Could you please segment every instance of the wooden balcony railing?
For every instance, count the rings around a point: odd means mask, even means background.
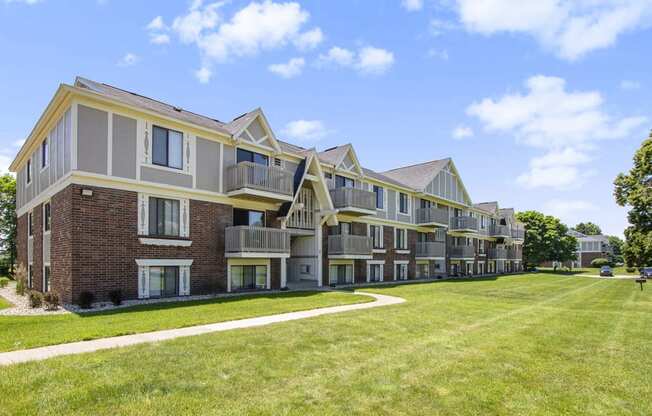
[[[445,247],[445,243],[441,242],[416,242],[416,257],[419,258],[445,257],[445,253],[446,249]]]
[[[491,236],[498,237],[509,237],[511,236],[510,229],[508,226],[504,225],[495,225],[491,227],[490,228]]]
[[[514,239],[524,239],[525,231],[524,229],[512,229],[511,232],[511,237]]]
[[[416,224],[439,224],[446,225],[449,221],[448,210],[444,208],[436,207],[432,207],[428,208],[416,208]]]
[[[493,248],[488,250],[488,258],[493,259],[507,259],[507,250],[503,248]]]
[[[228,167],[226,171],[226,190],[229,192],[247,188],[290,196],[293,196],[293,176],[290,172],[278,167],[261,165],[250,162],[241,162],[236,165]]]
[[[350,208],[375,211],[376,207],[376,195],[372,192],[360,189],[342,187],[344,188],[339,188],[330,190],[330,194],[335,208],[340,209],[345,209]]]
[[[342,235],[332,235],[328,237],[328,255],[351,255],[370,256],[372,253],[372,241],[370,237],[365,236],[349,235],[344,234]]]
[[[287,230],[263,227],[241,226],[234,226],[232,227],[227,227],[225,233],[225,252],[230,253],[273,253],[290,254],[290,232]]]
[[[471,258],[475,257],[475,252],[473,246],[453,246],[449,248],[450,258]]]
[[[450,230],[458,230],[462,231],[467,230],[478,230],[478,222],[477,218],[468,216],[459,216],[457,217],[452,217],[450,220]]]

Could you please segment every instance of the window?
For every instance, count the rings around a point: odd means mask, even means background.
[[[433,204],[431,201],[422,199],[420,201],[420,207],[424,209],[432,208]]]
[[[336,184],[335,182],[336,188],[354,188],[355,186],[355,182],[353,179],[345,177],[338,175],[336,175]]]
[[[399,193],[399,212],[403,214],[409,214],[409,202],[408,195],[403,193]]]
[[[246,162],[250,162],[256,164],[267,166],[269,165],[269,157],[265,155],[258,153],[239,148],[237,151],[237,163]]]
[[[351,225],[350,223],[340,222],[338,225],[332,228],[333,234],[331,235],[350,235],[351,233]]]
[[[265,227],[265,216],[264,212],[241,209],[233,209],[233,222],[234,226],[248,226]]]
[[[28,215],[27,219],[28,223],[28,236],[31,237],[33,236],[33,216],[32,212],[29,212]]]
[[[428,278],[429,276],[429,264],[427,263],[419,263],[421,264],[417,264],[416,273],[416,278]]]
[[[485,229],[486,227],[486,217],[481,215],[480,220],[481,229]]]
[[[51,209],[50,204],[51,203],[48,202],[44,203],[43,214],[44,219],[43,222],[44,232],[49,232],[51,228]]]
[[[26,167],[26,184],[28,185],[31,183],[32,179],[32,163],[31,159],[28,159]]]
[[[485,252],[485,240],[479,240],[478,250],[479,254],[484,254]]]
[[[48,139],[47,138],[43,140],[41,147],[41,168],[43,168],[47,167],[49,159],[48,143]]]
[[[274,158],[274,166],[279,167],[283,167],[283,160],[279,158]]]
[[[408,264],[405,263],[395,264],[395,279],[398,280],[407,280],[408,278]]]
[[[407,250],[407,230],[405,229],[397,229],[396,232],[396,241],[395,248],[401,250]]]
[[[183,134],[180,132],[163,128],[154,125],[153,130],[153,164],[178,169],[183,169]]]
[[[345,264],[343,265],[331,265],[329,269],[329,278],[330,284],[353,284],[353,264]]]
[[[231,266],[231,289],[236,291],[239,290],[246,290],[265,289],[267,280],[267,266],[263,265],[244,265],[240,266]]]
[[[382,210],[384,210],[384,188],[377,186],[373,185],[373,191],[375,194],[376,204],[376,208]]]
[[[466,274],[469,275],[473,275],[473,263],[466,263]]]
[[[178,237],[180,234],[180,204],[178,200],[164,199],[162,198],[150,197],[149,202],[149,234],[155,236],[174,236]]]
[[[384,248],[383,233],[383,228],[382,226],[374,225],[370,225],[370,237],[372,238],[373,248],[374,249],[382,249]]]
[[[173,297],[178,296],[179,292],[178,288],[179,282],[179,266],[163,266],[159,267],[149,267],[149,273],[150,283],[149,287],[150,293],[150,297],[155,298]]]
[[[381,264],[369,264],[369,281],[372,282],[379,282],[383,280],[382,275],[383,277],[383,265]]]
[[[44,265],[43,276],[43,292],[49,292],[50,290],[50,265]]]
[[[422,243],[426,243],[427,241],[427,233],[419,232],[417,234],[417,242]]]
[[[307,264],[301,264],[300,267],[300,274],[309,275],[311,274],[311,265]]]
[[[28,267],[27,280],[27,284],[28,288],[33,288],[33,265],[29,263]]]

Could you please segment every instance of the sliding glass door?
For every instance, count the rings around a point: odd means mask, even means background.
[[[173,297],[178,296],[179,270],[179,266],[166,266],[162,267],[150,267],[149,274],[150,272],[150,297],[154,298]]]
[[[261,265],[245,265],[241,266],[231,266],[231,288],[233,291],[242,290],[246,290],[265,289],[267,281],[267,266]]]

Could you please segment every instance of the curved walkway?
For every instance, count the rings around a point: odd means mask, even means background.
[[[376,301],[365,303],[320,308],[311,310],[294,312],[196,326],[114,337],[85,341],[0,353],[0,366],[4,366],[14,364],[33,361],[37,361],[59,356],[78,354],[145,343],[149,343],[230,330],[264,326],[272,324],[316,317],[326,315],[404,303],[405,299],[397,297],[357,291],[353,293],[373,297]]]

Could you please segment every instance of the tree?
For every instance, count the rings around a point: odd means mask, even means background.
[[[626,240],[622,250],[625,261],[629,267],[640,267],[652,264],[652,131],[649,138],[645,140],[635,154],[633,160],[633,167],[627,174],[621,173],[617,176],[614,182],[615,187],[614,194],[617,203],[621,206],[631,207],[628,213],[628,220],[630,225],[624,232]]]
[[[8,261],[8,268],[10,273],[13,274],[13,269],[16,257],[16,182],[14,177],[9,174],[0,175],[0,252],[4,258]]]
[[[599,226],[591,222],[582,222],[578,224],[573,228],[573,229],[578,232],[587,235],[599,235],[603,234]]]
[[[612,247],[614,256],[618,256],[622,255],[622,251],[624,243],[624,242],[620,237],[616,236],[608,236],[608,240],[611,247]]]
[[[553,261],[564,262],[576,259],[576,254],[577,241],[574,237],[567,235],[569,228],[558,219],[552,216],[548,216],[536,211],[526,211],[517,214],[517,219],[525,224],[525,238],[523,248],[523,258],[527,267],[531,267],[536,266],[546,261]]]

